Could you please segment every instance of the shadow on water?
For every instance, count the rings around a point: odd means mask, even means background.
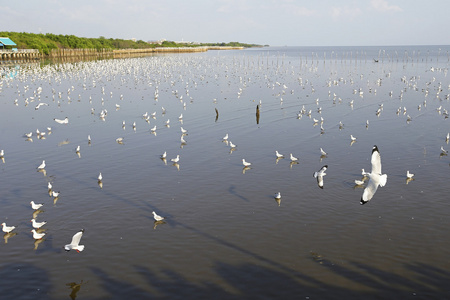
[[[217,284],[207,280],[196,283],[191,282],[181,275],[171,270],[158,270],[158,275],[154,271],[142,266],[134,266],[135,270],[144,280],[148,286],[140,287],[130,282],[124,281],[120,278],[114,278],[98,268],[91,268],[92,272],[98,277],[101,286],[107,294],[106,299],[142,298],[169,299],[319,299],[442,299],[448,297],[450,291],[447,287],[450,274],[443,270],[421,264],[408,265],[407,268],[415,270],[418,280],[414,281],[379,269],[353,263],[352,265],[361,268],[356,272],[347,267],[333,266],[332,271],[352,281],[362,287],[358,290],[350,287],[341,286],[320,282],[305,274],[301,274],[301,278],[281,272],[269,267],[249,263],[234,265],[219,262],[215,264],[214,269],[227,286]],[[325,267],[332,267],[331,262],[324,261]]]

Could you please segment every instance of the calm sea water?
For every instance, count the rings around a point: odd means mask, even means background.
[[[439,148],[450,149],[445,137],[450,130],[446,112],[449,108],[449,46],[413,46],[408,47],[363,47],[319,48],[279,47],[187,54],[174,54],[137,58],[68,63],[2,65],[0,100],[0,147],[5,153],[0,166],[0,221],[18,227],[0,243],[0,294],[6,299],[121,299],[128,298],[207,299],[252,298],[279,299],[444,298],[449,296],[450,159]],[[359,204],[364,187],[355,186],[354,180],[362,178],[360,169],[371,170],[370,159],[373,144],[377,145],[388,181],[365,206]],[[45,204],[36,216],[37,221],[46,221],[44,238],[35,242],[31,233],[32,201]],[[80,242],[86,247],[83,252],[65,252],[63,248],[82,227],[86,230]],[[313,173],[328,164],[323,190],[319,188]],[[49,197],[47,182],[61,195],[57,198]],[[165,222],[154,223],[152,210],[165,217]],[[46,173],[35,170],[42,160],[46,161]],[[69,125],[58,125],[53,119],[69,118]],[[243,169],[242,158],[252,163],[251,169]],[[415,174],[414,180],[406,181],[406,170]],[[221,140],[226,133],[236,148]],[[182,145],[180,126],[188,131]],[[290,152],[299,159],[297,165],[290,162]],[[285,159],[276,160],[275,150],[285,155]],[[102,188],[96,179],[100,171],[103,175]],[[175,166],[170,160],[178,155],[181,160]],[[36,129],[47,134],[41,139],[36,136]],[[147,121],[143,116],[146,112],[156,115]],[[275,192],[281,192],[281,202],[274,199]],[[167,161],[160,160],[160,155],[166,151]],[[33,131],[31,141],[23,135]],[[320,147],[329,154],[321,158]],[[260,113],[258,122],[255,114],[258,104]],[[298,115],[303,106],[308,113]],[[123,136],[123,145],[115,141]],[[358,138],[351,144],[350,135]],[[48,104],[35,109],[38,103]],[[80,154],[74,150],[80,144]]]

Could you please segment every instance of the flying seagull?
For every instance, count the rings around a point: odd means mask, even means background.
[[[382,174],[381,169],[381,157],[378,148],[375,144],[373,147],[371,159],[372,171],[368,174],[369,180],[368,184],[366,187],[361,198],[360,204],[364,204],[371,200],[375,193],[378,187],[379,186],[383,187],[387,181],[387,174]]]
[[[317,179],[317,183],[319,187],[319,188],[323,189],[323,176],[327,175],[326,174],[325,171],[327,170],[328,166],[329,165],[324,165],[319,171],[315,172],[314,171],[313,177]]]
[[[69,251],[73,249],[77,251],[78,252],[80,252],[84,250],[84,245],[79,245],[81,238],[84,232],[84,229],[82,229],[76,233],[72,238],[72,239],[71,243],[64,246],[65,251]]]

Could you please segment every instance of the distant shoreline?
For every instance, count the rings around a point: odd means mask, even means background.
[[[201,46],[199,47],[161,47],[137,49],[103,49],[99,50],[95,49],[53,49],[47,54],[42,53],[35,49],[27,49],[12,51],[14,50],[0,50],[1,60],[37,59],[35,60],[43,59],[68,58],[86,58],[90,57],[107,58],[130,57],[134,57],[154,54],[157,53],[184,53],[205,52],[211,50],[241,50],[246,47],[224,46]]]

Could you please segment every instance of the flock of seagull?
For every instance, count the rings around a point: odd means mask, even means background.
[[[362,169],[363,179],[355,179],[355,185],[362,186],[369,179],[361,197],[360,203],[365,204],[373,198],[378,188],[387,185],[387,175],[381,172],[381,158],[379,148],[374,144],[371,155],[371,172],[366,172]],[[31,206],[34,211],[31,221],[33,238],[39,240],[43,239],[46,233],[41,229],[48,223],[44,221],[39,222],[36,217],[43,204],[37,204],[31,201]],[[324,134],[325,130],[323,126],[324,119],[321,115],[319,119],[312,116],[312,110],[307,110],[304,104],[296,116],[298,120],[306,116],[313,120],[313,126],[320,124],[320,133]],[[74,234],[70,243],[64,246],[65,251],[75,250],[79,252],[84,250],[84,245],[79,245],[85,229],[83,229]],[[35,111],[52,105],[41,101],[42,87],[38,87],[32,96],[26,97],[25,105],[35,101],[39,102],[35,107]],[[324,178],[327,174],[328,164],[324,164],[320,169],[313,173],[313,178],[315,178],[320,189],[324,189]],[[275,95],[283,103],[283,96],[288,88],[284,83],[267,81],[267,87],[273,90],[281,86],[282,91]],[[176,89],[171,92],[182,104],[185,110],[188,103],[195,102],[190,96],[188,88],[190,84],[186,83],[185,92],[190,101],[183,100],[183,96]],[[410,89],[418,90],[418,78],[413,78],[408,81],[406,77],[401,79]],[[1,228],[6,235],[13,236],[16,226],[8,225],[4,221]],[[250,81],[240,77],[239,81],[242,85],[237,94],[237,98],[241,97]],[[57,92],[53,89],[53,102],[60,107],[63,102],[62,97],[62,92]],[[304,89],[309,85],[312,94],[315,90],[314,85],[299,76],[298,83]],[[120,66],[125,68],[127,72],[131,72],[125,61],[113,62],[119,66],[111,66],[112,62],[106,62],[113,70]],[[231,141],[228,133],[221,139],[234,151],[238,146]],[[48,192],[54,199],[55,204],[60,192],[55,191],[48,181]],[[88,73],[96,63],[87,63],[87,70],[79,70],[81,76],[88,77]],[[188,131],[180,126],[181,135],[180,140],[182,146],[187,144],[185,137]],[[340,79],[330,80],[326,84],[329,88],[340,84],[346,80]],[[242,157],[243,173],[252,167],[252,163]],[[156,112],[150,114],[146,112],[141,116],[149,124],[151,118],[156,119]],[[154,100],[158,103],[160,81],[156,80],[155,85]],[[69,124],[69,117],[63,119],[53,118],[54,122],[63,126]],[[333,103],[341,103],[342,99],[330,91],[329,96]],[[442,105],[437,108],[438,113],[448,119],[448,112]],[[179,154],[169,160],[179,169],[180,154]],[[107,109],[102,109],[98,116],[104,122],[108,114]],[[166,219],[153,211],[154,222],[162,222]],[[41,163],[36,170],[45,174],[46,163],[44,159]],[[289,152],[290,164],[298,164],[299,159]],[[36,129],[36,138],[45,139],[45,132]],[[100,171],[97,179],[99,187],[103,188],[103,176]],[[374,113],[378,118],[383,111],[384,107],[382,103]],[[353,94],[363,97],[364,93],[361,88],[353,90]],[[407,114],[406,106],[397,110],[397,115]],[[70,96],[74,89],[73,85],[67,92],[67,101],[72,101]],[[277,160],[284,159],[284,155],[275,150],[275,156]],[[57,72],[74,72],[67,65]],[[118,137],[115,141],[119,144],[125,144],[125,137]],[[321,158],[325,158],[328,154],[324,149],[319,148]],[[53,74],[54,78],[43,78],[51,80],[61,81],[60,75]],[[414,175],[407,169],[406,178],[411,181]],[[166,164],[167,150],[159,156]],[[319,105],[319,98],[316,102],[318,115],[322,113],[322,109]],[[149,131],[156,136],[157,127],[155,124]],[[75,149],[75,153],[80,157],[81,148],[79,144]],[[426,100],[416,108],[420,110],[427,106]],[[276,192],[274,196],[276,200],[281,200],[281,192]],[[0,149],[0,157],[4,163],[5,151]],[[350,134],[350,142],[355,143],[358,138]],[[447,155],[448,151],[441,146],[441,155]],[[32,139],[33,132],[24,134],[27,139]],[[170,118],[163,123],[168,129],[170,126]],[[94,88],[99,83],[95,81],[101,79],[92,79]],[[170,80],[169,75],[162,73],[165,80]],[[438,95],[442,90],[442,84],[438,84]],[[410,122],[414,119],[408,114],[406,121]],[[183,118],[182,112],[177,119],[182,123]],[[448,133],[445,140],[448,144],[450,138],[450,133]],[[348,103],[352,107],[357,104],[352,100]],[[136,131],[137,124],[134,120],[132,127]],[[339,122],[339,129],[344,129],[344,124]],[[427,84],[427,88],[424,93],[428,94],[430,84]],[[122,105],[116,104],[116,110],[120,110]],[[161,106],[162,114],[165,115],[166,109]],[[91,136],[88,134],[88,143],[91,144]],[[95,109],[91,107],[91,113],[95,115]],[[404,90],[402,90],[399,98],[403,97]],[[102,86],[102,95],[105,95],[105,90]],[[11,82],[3,81],[2,86],[5,82],[8,86]],[[17,98],[13,104],[19,105]],[[364,126],[369,127],[369,119]],[[175,82],[171,81],[169,85],[174,86]],[[115,77],[112,73],[106,77]],[[381,78],[377,84],[381,87]],[[25,86],[25,93],[30,87]],[[193,86],[197,87],[197,83],[193,82]],[[91,95],[88,103],[92,103]],[[100,101],[104,106],[104,98]],[[46,129],[51,132],[51,126]],[[82,86],[86,91],[86,84]],[[122,127],[126,126],[123,120]],[[81,100],[81,94],[77,99]],[[123,94],[119,98],[123,100]],[[370,89],[370,92],[377,92]],[[47,74],[52,73],[47,70]],[[71,77],[75,77],[72,73]],[[391,98],[393,93],[390,93]]]

